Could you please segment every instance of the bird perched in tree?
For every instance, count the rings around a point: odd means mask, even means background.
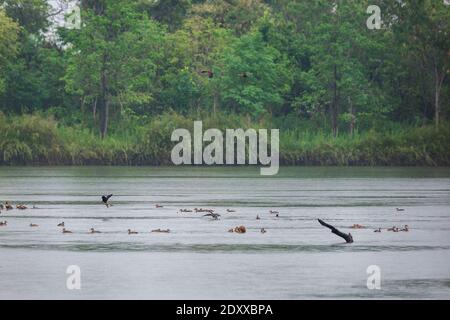
[[[106,196],[103,195],[102,198],[102,202],[107,206],[105,207],[109,207],[110,206],[108,202],[109,200],[113,195],[111,194]]]

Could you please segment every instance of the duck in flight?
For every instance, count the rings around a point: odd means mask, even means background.
[[[102,201],[106,206],[108,209],[109,207],[110,206],[108,202],[109,200],[113,195],[114,194],[112,194],[105,196],[104,194],[102,197]]]
[[[204,217],[208,216],[214,219],[214,220],[218,220],[220,216],[220,214],[216,213],[212,213],[214,212],[203,215]]]
[[[326,223],[320,219],[318,219],[318,220],[321,225],[326,227],[330,229],[332,233],[336,234],[337,236],[341,237],[348,243],[353,243],[353,238],[351,234],[351,233],[346,234],[340,231],[334,227]]]

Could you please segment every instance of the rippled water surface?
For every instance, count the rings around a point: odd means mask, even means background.
[[[80,167],[34,168],[0,167],[0,202],[26,203],[31,209],[0,212],[0,221],[8,221],[7,226],[0,226],[0,299],[14,298],[107,299],[131,298],[146,299],[225,299],[386,298],[391,299],[450,298],[450,168],[281,168],[277,177],[261,177],[258,168],[178,168]],[[67,290],[66,285],[68,265],[78,265],[81,270],[82,290]],[[347,244],[316,222],[319,217],[345,232],[352,232],[355,243]],[[367,289],[367,268],[375,264],[381,269],[381,290]],[[179,208],[211,208],[222,215],[217,222],[198,213],[180,213]],[[100,195],[114,192],[112,207],[106,208],[100,201]],[[410,225],[410,231],[394,233],[384,230],[393,226]],[[228,229],[241,225],[247,226],[247,234],[227,233]],[[62,234],[57,224],[63,221],[72,234]],[[356,223],[364,225],[366,229],[353,230],[348,227]],[[167,234],[150,232],[159,228],[172,230]],[[100,230],[101,234],[87,234],[91,227]],[[128,228],[140,233],[135,235],[127,235]],[[279,211],[279,218],[270,213],[269,209]],[[372,232],[377,227],[385,228],[381,233]],[[31,228],[30,223],[39,224],[38,228]],[[154,204],[161,204],[165,208],[156,208]],[[260,228],[265,228],[267,233],[261,234]],[[406,210],[398,213],[397,206]],[[237,212],[227,213],[226,208]]]

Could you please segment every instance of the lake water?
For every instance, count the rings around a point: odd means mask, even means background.
[[[310,168],[282,167],[277,177],[261,177],[257,168],[58,167],[29,168],[0,167],[0,202],[26,203],[31,209],[2,211],[0,219],[8,222],[7,226],[0,227],[0,299],[271,299],[360,299],[395,299],[450,298],[450,168]],[[81,290],[68,290],[66,268],[75,264],[81,269]],[[317,222],[319,217],[345,232],[352,232],[355,242],[348,245]],[[380,267],[381,289],[369,290],[367,286],[367,268],[372,265]],[[216,221],[197,213],[179,213],[179,208],[212,208],[223,216]],[[409,225],[410,232],[372,232],[377,227],[387,227]],[[108,208],[101,203],[99,196],[113,192],[112,207]],[[227,233],[229,229],[241,225],[247,226],[246,234]],[[63,221],[72,234],[62,234],[57,224]],[[368,228],[355,230],[348,228],[357,222]],[[159,228],[172,230],[167,234],[149,232]],[[101,234],[87,234],[91,227],[100,230]],[[127,229],[137,230],[140,234],[128,236]],[[269,209],[279,211],[279,218],[270,213]],[[38,228],[31,228],[30,223],[39,224]],[[156,208],[154,204],[162,204],[165,208]],[[227,207],[237,212],[226,213]],[[261,234],[260,228],[265,228],[267,233]],[[405,208],[398,213],[396,207]]]

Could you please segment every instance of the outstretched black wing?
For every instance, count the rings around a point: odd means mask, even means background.
[[[326,227],[332,230],[336,230],[334,229],[336,228],[324,222],[323,220],[319,219],[318,220],[321,225]]]
[[[352,234],[346,234],[340,231],[334,227],[326,223],[320,219],[318,219],[319,223],[324,226],[332,230],[331,231],[331,232],[342,238],[348,243],[353,243],[353,239],[351,235]]]
[[[107,203],[109,199],[113,196],[111,193],[110,195],[104,196],[102,196],[102,201],[105,203]]]

